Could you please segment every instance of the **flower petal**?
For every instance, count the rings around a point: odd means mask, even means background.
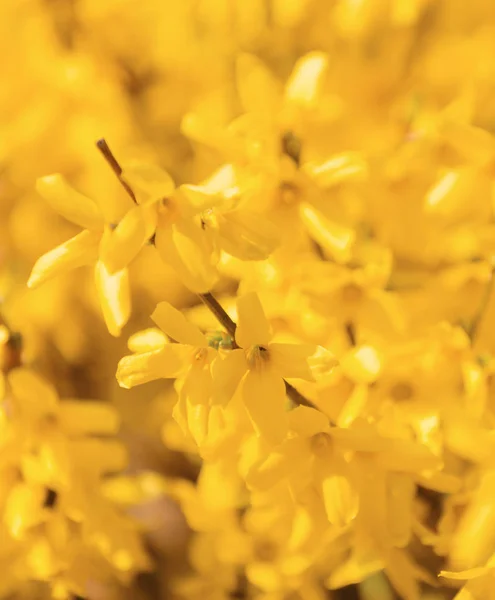
[[[22,539],[27,529],[32,527],[42,522],[45,516],[42,510],[42,507],[46,492],[44,486],[36,486],[31,483],[18,483],[12,490],[8,496],[4,510],[4,522],[10,534],[16,539]]]
[[[237,344],[243,348],[247,348],[251,346],[258,345],[268,346],[271,338],[270,327],[257,294],[252,292],[238,298],[237,303],[238,322],[235,337]]]
[[[205,293],[212,288],[218,277],[212,254],[213,250],[209,238],[192,222],[183,221],[171,227],[158,227],[156,232],[155,245],[163,261],[171,266],[187,287],[196,293]]]
[[[355,239],[355,232],[350,228],[339,224],[326,218],[323,214],[308,203],[301,203],[300,208],[300,213],[301,219],[307,230],[310,236],[340,264],[346,263],[350,260],[352,247]]]
[[[289,427],[291,431],[303,437],[310,437],[321,432],[325,432],[329,430],[329,419],[320,411],[309,407],[299,406],[288,413]]]
[[[298,60],[285,87],[285,98],[288,102],[306,106],[312,105],[315,101],[321,85],[323,76],[327,68],[328,61],[326,54],[319,52],[310,52]]]
[[[281,91],[275,78],[266,66],[255,56],[248,54],[241,54],[237,60],[236,71],[237,88],[242,105],[245,112],[254,112],[269,115],[276,114],[279,108],[281,97]]]
[[[173,307],[170,303],[163,301],[157,305],[151,317],[161,330],[174,340],[179,343],[197,347],[207,347],[207,341],[205,337],[201,332],[198,327],[186,319],[182,312]]]
[[[174,192],[175,188],[173,180],[167,172],[155,165],[137,161],[130,161],[122,165],[122,178],[127,182],[134,192],[139,203],[151,200],[159,200],[169,196]]]
[[[242,378],[247,370],[246,358],[243,350],[239,349],[229,351],[225,358],[217,357],[212,365],[212,371],[214,390],[214,396],[215,404],[226,405],[232,398]]]
[[[150,329],[143,330],[132,335],[129,339],[127,345],[130,351],[136,353],[150,352],[151,351],[160,349],[169,342],[167,338],[163,332],[157,328],[148,328]]]
[[[72,188],[67,182],[63,176],[58,174],[47,176],[37,180],[36,187],[37,191],[49,203],[51,207],[66,219],[86,229],[99,231],[103,225],[103,219],[95,202]]]
[[[275,250],[279,243],[279,235],[278,228],[267,220],[267,216],[243,209],[237,209],[219,215],[218,220],[220,240],[221,247],[228,253],[242,260],[251,260],[256,261],[265,259]]]
[[[157,216],[156,207],[151,206],[135,206],[126,213],[115,229],[106,228],[102,240],[100,247],[100,260],[105,263],[108,272],[112,274],[117,272],[128,266],[151,237],[155,231]]]
[[[316,353],[317,346],[309,344],[297,344],[269,343],[270,364],[285,378],[300,378],[313,382],[314,378],[307,360]]]
[[[259,371],[248,371],[242,382],[242,395],[243,401],[256,431],[270,444],[277,445],[283,441],[288,431],[288,421],[285,409],[286,395],[283,379],[270,369],[263,369]]]
[[[88,265],[97,260],[98,254],[98,246],[100,239],[100,235],[96,233],[88,231],[83,231],[69,240],[40,257],[35,264],[27,283],[28,287],[33,288],[38,286],[51,278],[68,272],[73,269],[81,266]]]
[[[192,356],[192,349],[188,346],[184,346],[180,344],[169,344],[160,349],[140,354],[136,354],[123,357],[119,362],[116,377],[121,387],[129,388],[158,379],[175,378],[183,374],[190,364]]]
[[[99,260],[95,267],[95,280],[97,291],[105,322],[110,333],[115,336],[119,336],[122,328],[127,322],[130,315],[130,291],[129,286],[128,273],[126,269],[118,272],[113,275],[109,274],[104,264]]]

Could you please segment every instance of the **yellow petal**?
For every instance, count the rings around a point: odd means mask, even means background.
[[[337,421],[337,425],[342,428],[349,427],[362,413],[368,401],[368,386],[365,384],[356,384],[353,389],[349,397],[342,408]]]
[[[310,437],[318,433],[328,431],[329,427],[329,421],[327,417],[318,410],[309,407],[299,406],[288,413],[289,423],[290,430],[299,435],[305,437]]]
[[[122,328],[127,322],[131,312],[130,301],[130,291],[129,286],[128,273],[126,269],[118,272],[113,275],[109,274],[104,264],[99,260],[95,267],[95,279],[96,287],[105,322],[110,333],[115,336],[119,336]]]
[[[70,435],[82,435],[90,433],[100,435],[112,435],[117,433],[119,428],[119,420],[117,412],[112,407],[101,402],[91,401],[64,400],[60,405],[58,414],[61,427]]]
[[[269,355],[270,365],[278,371],[283,378],[299,378],[311,381],[315,380],[308,361],[316,352],[316,346],[308,344],[293,344],[269,343]]]
[[[233,256],[243,260],[250,260],[257,261],[266,259],[277,247],[279,243],[279,233],[277,227],[268,221],[266,216],[242,209],[236,209],[218,216],[219,240],[222,249]]]
[[[102,217],[95,202],[72,188],[61,174],[48,175],[37,180],[36,188],[39,194],[43,196],[48,202],[52,208],[65,218],[74,223],[86,229],[100,231],[104,223]]]
[[[138,353],[147,352],[160,349],[165,345],[169,343],[169,341],[162,331],[157,328],[150,328],[133,334],[129,339],[127,346],[131,352]]]
[[[180,344],[168,344],[161,349],[141,354],[137,354],[123,357],[119,362],[117,373],[117,379],[121,387],[129,388],[161,378],[175,378],[179,376],[190,366],[193,350],[188,346],[184,346]]]
[[[56,411],[58,403],[58,397],[54,387],[32,371],[26,368],[18,368],[10,372],[8,376],[8,381],[14,395],[21,404],[21,409],[28,417],[35,418],[44,413],[51,413]]]
[[[387,519],[389,531],[393,545],[397,547],[404,547],[409,543],[412,532],[412,523],[414,511],[413,505],[416,494],[416,486],[412,478],[409,474],[395,473],[388,474],[387,489],[388,500],[387,511]]]
[[[449,563],[453,570],[459,571],[469,570],[487,561],[492,554],[495,543],[495,512],[493,502],[495,495],[495,471],[491,470],[483,474],[480,484],[473,494],[469,503],[460,518],[452,539],[450,547]]]
[[[267,346],[271,338],[270,327],[257,294],[253,292],[241,296],[237,300],[237,310],[238,318],[237,327],[235,335],[236,341],[241,348],[248,348],[255,345]]]
[[[143,206],[136,206],[129,210],[118,224],[115,229],[106,228],[100,247],[100,259],[105,265],[109,273],[113,274],[128,266],[147,242],[153,234],[156,226],[157,213],[155,207]]]
[[[259,59],[252,55],[248,54],[243,54],[238,57],[236,73],[237,87],[239,95],[244,111],[264,114],[275,117],[281,99],[279,87],[275,78],[263,63]]]
[[[42,486],[25,483],[18,483],[12,490],[8,496],[4,511],[4,522],[10,533],[15,539],[22,539],[28,529],[40,523],[44,520],[44,514],[42,510],[43,503],[46,495],[46,489]]]
[[[303,165],[302,170],[308,174],[321,188],[327,188],[349,181],[359,181],[364,179],[367,173],[367,166],[361,154],[354,152],[349,152],[337,155],[320,164],[312,163],[307,163]]]
[[[31,288],[37,287],[46,281],[51,278],[68,272],[73,269],[81,266],[88,265],[96,261],[98,256],[98,246],[100,239],[100,234],[88,231],[84,231],[54,249],[48,252],[38,259],[33,268],[27,284]]]
[[[214,390],[214,397],[215,403],[226,405],[230,401],[237,389],[242,378],[247,370],[247,365],[244,350],[238,349],[230,351],[225,358],[217,357],[212,365],[212,371]]]
[[[155,239],[155,245],[163,261],[171,266],[187,287],[195,293],[206,293],[212,288],[218,277],[217,271],[214,263],[213,250],[209,238],[193,223],[184,221],[171,227],[162,227],[158,226]]]
[[[462,571],[457,572],[444,570],[440,571],[439,576],[454,580],[468,580],[477,578],[487,574],[491,570],[486,567],[474,567],[476,568],[469,569]]]
[[[277,485],[282,480],[299,468],[306,466],[309,458],[307,450],[303,440],[295,438],[286,441],[268,455],[264,460],[256,462],[249,470],[246,477],[246,482],[249,487],[259,490],[266,490]]]
[[[298,60],[285,87],[285,98],[288,102],[310,107],[316,100],[328,63],[326,54],[319,52],[310,52]]]
[[[186,319],[182,312],[173,307],[170,303],[163,301],[158,304],[151,316],[152,319],[158,326],[164,332],[174,340],[180,343],[196,347],[205,347],[208,345],[205,337],[195,325]]]
[[[325,478],[322,482],[322,491],[326,514],[330,523],[339,527],[343,527],[351,522],[356,516],[358,511],[359,503],[357,493],[352,489],[348,479],[340,475],[332,475]]]
[[[345,355],[341,360],[341,367],[344,374],[351,379],[358,383],[371,383],[377,380],[382,367],[382,359],[379,353],[374,347],[367,345],[361,345],[354,348]]]
[[[275,445],[280,444],[284,439],[288,430],[287,414],[285,410],[285,402],[286,398],[284,380],[269,369],[264,369],[259,372],[249,371],[242,382],[242,399],[257,433],[269,443]]]
[[[341,264],[350,261],[352,248],[355,238],[355,232],[348,227],[339,224],[326,218],[323,214],[308,203],[301,203],[300,208],[300,215],[303,223],[307,229],[309,234],[324,250],[328,251],[335,261]]]
[[[169,174],[156,165],[138,161],[130,161],[122,165],[122,177],[129,185],[134,192],[139,203],[145,202],[149,200],[160,200],[169,196],[174,192],[175,186],[173,181]]]
[[[180,396],[186,399],[189,405],[203,404],[208,406],[213,390],[212,378],[209,364],[198,364],[194,363],[184,379],[180,392]],[[213,353],[215,352],[212,348],[210,351]]]

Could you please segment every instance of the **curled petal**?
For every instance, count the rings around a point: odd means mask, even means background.
[[[119,363],[117,373],[117,379],[121,387],[128,388],[162,378],[175,378],[183,374],[190,364],[192,358],[193,348],[179,344],[169,344],[158,350],[123,357]]]
[[[136,206],[130,209],[114,229],[107,228],[104,233],[100,247],[100,259],[105,265],[109,273],[113,274],[128,266],[151,237],[155,231],[157,216],[156,207],[152,206]]]
[[[93,230],[100,230],[103,225],[103,219],[95,202],[72,188],[67,182],[63,176],[59,174],[55,174],[38,179],[36,186],[38,192],[50,205],[55,210],[66,219],[86,229]]]
[[[158,227],[155,240],[156,247],[163,261],[171,266],[187,287],[196,293],[205,293],[212,288],[218,277],[213,258],[211,242],[207,236],[192,222],[185,221],[170,227]]]
[[[56,276],[66,273],[75,268],[93,263],[97,260],[100,237],[98,233],[88,231],[84,231],[40,257],[35,264],[27,283],[28,287],[33,288]]]
[[[97,291],[105,322],[110,333],[115,336],[119,336],[122,328],[127,322],[130,315],[131,306],[128,274],[126,269],[120,271],[114,274],[109,274],[103,262],[97,261],[95,269],[95,280]]]
[[[127,346],[131,352],[138,353],[142,353],[160,349],[161,348],[168,343],[168,339],[159,328],[150,328],[133,334],[129,339]]]
[[[342,264],[349,261],[351,257],[351,252],[355,239],[355,232],[350,228],[329,220],[323,214],[308,203],[302,203],[300,206],[300,213],[301,219],[311,237],[339,263]]]

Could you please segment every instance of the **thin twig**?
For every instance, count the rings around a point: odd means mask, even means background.
[[[122,177],[122,167],[116,159],[104,137],[96,142],[97,147],[108,164],[120,182],[121,184],[133,201],[133,202],[137,204],[136,196],[131,188]]]
[[[233,348],[238,348],[238,347],[235,341],[236,324],[230,317],[214,296],[209,292],[202,294],[198,294],[199,297],[220,323],[224,327],[231,337],[233,341]]]
[[[209,292],[202,294],[198,294],[199,297],[220,323],[226,330],[232,338],[232,349],[239,348],[235,340],[236,324],[227,313],[215,297]],[[96,144],[99,150],[131,198],[136,202],[136,198],[134,193],[127,183],[121,177],[123,171],[119,163],[110,149],[105,139],[101,138]],[[295,388],[291,384],[284,380],[287,395],[296,405],[300,405],[317,408],[311,401],[307,399]]]

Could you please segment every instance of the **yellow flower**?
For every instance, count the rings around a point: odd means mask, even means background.
[[[187,287],[197,293],[209,291],[217,279],[215,248],[207,232],[202,225],[202,213],[211,209],[220,199],[209,196],[191,195],[182,194],[181,189],[176,190],[173,182],[168,174],[159,168],[145,163],[134,163],[125,164],[122,175],[132,188],[141,204],[148,206],[153,213],[156,224],[156,231],[154,237],[154,244],[162,260],[171,266]]]
[[[35,287],[55,276],[66,273],[74,268],[95,263],[95,281],[99,299],[105,321],[109,330],[112,335],[119,335],[122,327],[126,324],[130,314],[130,296],[127,267],[153,232],[153,223],[146,222],[144,209],[139,206],[128,209],[120,222],[116,225],[106,222],[96,203],[89,198],[72,189],[61,175],[57,174],[38,179],[37,190],[57,212],[75,224],[84,228],[82,232],[38,259],[32,270],[28,283],[28,287]]]
[[[233,164],[226,164],[213,173],[204,183],[198,186],[188,185],[181,186],[180,190],[188,197],[212,207],[201,213],[201,227],[211,234],[214,244],[218,251],[222,250],[242,260],[262,260],[268,257],[275,249],[279,241],[279,234],[274,224],[269,222],[265,215],[253,211],[249,206],[249,196],[256,192],[250,184],[241,180]]]

